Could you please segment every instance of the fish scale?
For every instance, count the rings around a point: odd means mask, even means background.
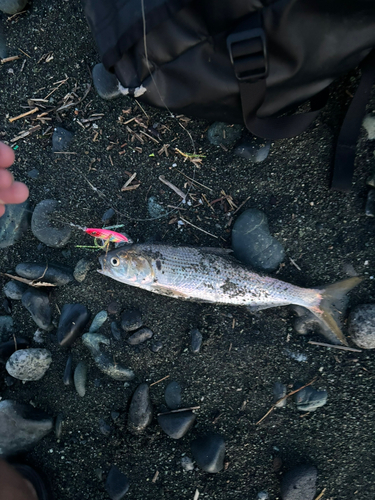
[[[303,288],[266,276],[259,275],[229,256],[224,249],[183,247],[151,244],[134,244],[108,253],[99,258],[101,266],[100,273],[126,284],[171,297],[199,301],[248,307],[253,311],[292,304],[308,308],[322,326],[324,334],[333,342],[347,344],[346,340],[340,328],[337,311],[343,312],[346,293],[360,282],[361,278],[350,278],[324,288]]]

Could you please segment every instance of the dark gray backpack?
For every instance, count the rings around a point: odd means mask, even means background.
[[[97,44],[102,61],[107,70],[114,72],[124,89],[145,103],[196,117],[233,123],[244,123],[250,132],[261,137],[275,139],[295,136],[307,129],[327,101],[328,87],[334,79],[361,64],[362,79],[348,112],[338,140],[332,184],[332,188],[344,191],[351,188],[356,143],[367,101],[375,75],[375,1],[369,0],[192,0],[84,0],[85,13]],[[310,112],[290,114],[299,105],[308,100],[311,104]]]

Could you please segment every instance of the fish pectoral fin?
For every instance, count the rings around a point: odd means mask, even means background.
[[[269,308],[278,307],[284,304],[276,303],[267,303],[269,304],[253,305],[246,305],[246,307],[250,313],[256,313],[262,310],[269,309]]]

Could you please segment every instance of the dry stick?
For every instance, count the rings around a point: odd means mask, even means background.
[[[178,409],[167,411],[169,412],[164,412],[157,414],[157,416],[174,413],[177,413],[191,410],[195,410],[200,409],[200,406],[194,406],[196,407],[191,407]]]
[[[21,49],[19,48],[17,49],[29,58],[31,58],[31,56],[29,55]]]
[[[188,176],[179,170],[177,169],[176,168],[177,172],[178,172],[189,180],[196,184],[197,184],[212,192],[213,190],[210,188],[199,182],[192,178]]]
[[[159,471],[157,470],[154,475],[153,479],[152,480],[153,483],[155,483],[159,475]]]
[[[326,488],[324,488],[321,493],[317,496],[315,500],[320,500],[323,496],[326,490]]]
[[[188,221],[181,217],[180,216],[180,220],[181,220],[185,223],[206,234],[217,239],[219,239],[219,237],[210,233],[209,232],[204,230],[205,229],[200,228],[197,226]]]
[[[17,120],[25,117],[35,113],[36,112],[40,110],[38,109],[40,108],[36,107],[35,108],[29,111],[15,117],[9,119],[9,122],[13,122]]]
[[[39,287],[44,286],[55,287],[56,285],[51,283],[41,282],[35,281],[37,280],[32,280],[16,276],[6,273],[0,273],[1,275],[6,276],[10,278],[27,284],[34,287]]]
[[[199,498],[200,493],[198,489],[196,489],[193,500],[198,500]]]
[[[121,191],[125,190],[129,185],[135,178],[137,174],[136,172],[134,173],[133,173],[125,183],[121,189]]]
[[[150,387],[159,383],[170,377],[170,375],[168,375],[159,380],[151,384],[150,383]]]
[[[156,143],[160,143],[160,141],[150,135],[142,130],[140,130],[140,133],[146,136]]]
[[[17,60],[21,58],[21,56],[13,56],[9,57],[1,59],[1,64],[8,63],[6,62],[11,62]]]
[[[297,269],[297,270],[301,271],[301,269],[291,257],[289,257],[290,261]]]
[[[250,197],[247,197],[245,201],[239,205],[235,211],[234,211],[232,215],[236,214],[245,204],[250,198],[252,196],[248,196]]]
[[[291,396],[308,386],[314,383],[317,379],[317,377],[314,378],[314,379],[300,388],[293,391],[283,397],[277,401],[263,417],[257,422],[256,421],[256,425],[260,424],[272,411],[276,408],[278,404],[287,398]]]
[[[309,344],[326,347],[333,348],[341,350],[349,351],[354,352],[362,352],[362,350],[349,347],[325,343],[313,341],[308,341]]]
[[[187,195],[174,185],[168,181],[167,181],[163,175],[159,175],[159,180],[169,187],[184,200],[185,200]]]

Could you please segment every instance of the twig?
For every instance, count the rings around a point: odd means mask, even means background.
[[[189,180],[196,184],[197,184],[202,187],[203,187],[208,190],[212,192],[213,190],[210,188],[199,182],[192,178],[188,176],[179,170],[177,169],[176,168],[177,172],[178,172]]]
[[[219,237],[208,232],[203,229],[196,226],[190,222],[181,217],[180,216],[180,220],[181,220],[185,223],[206,234],[217,239],[219,239]]]
[[[156,143],[160,143],[160,141],[150,135],[142,130],[140,130],[140,133],[146,136]]]
[[[17,49],[29,58],[31,59],[31,56],[29,55],[21,49],[19,48]]]
[[[200,409],[200,406],[194,406],[196,407],[191,407],[178,409],[167,411],[169,412],[164,412],[157,414],[157,416],[162,415],[174,413],[177,413],[187,411]]]
[[[289,257],[290,261],[297,269],[297,270],[301,271],[301,269],[291,257]]]
[[[6,62],[11,62],[17,60],[21,58],[21,56],[17,56],[19,55],[15,56],[11,56],[6,58],[1,59],[1,64],[8,63]]]
[[[10,140],[11,143],[18,141],[18,140],[26,137],[36,131],[41,129],[41,125],[37,125],[37,126],[32,127],[26,131],[21,132],[19,135],[11,139]]]
[[[159,383],[170,377],[170,375],[168,375],[166,376],[161,379],[160,379],[157,381],[151,384],[150,383],[150,387]]]
[[[174,185],[168,181],[167,181],[163,175],[159,175],[159,180],[169,187],[184,200],[186,200],[186,197],[187,195]]]
[[[245,204],[250,198],[252,196],[248,196],[250,197],[247,197],[245,201],[240,204],[233,213],[233,215],[237,213]]]
[[[121,189],[121,191],[127,190],[126,189],[134,179],[136,177],[137,173],[135,173],[137,172],[133,173],[125,183]]]
[[[326,488],[324,488],[321,493],[317,496],[315,500],[320,500],[323,496],[326,490]]]
[[[39,282],[36,280],[31,280],[24,278],[23,278],[6,273],[0,273],[1,275],[6,276],[10,278],[27,284],[34,287],[48,286],[49,287],[55,287],[56,285],[51,283],[43,282]]]
[[[198,500],[199,498],[199,496],[200,494],[198,489],[196,489],[193,500]]]
[[[341,350],[349,351],[354,352],[362,352],[362,350],[349,347],[325,343],[313,341],[308,341],[309,344],[326,347],[333,348]]]
[[[291,392],[278,400],[262,418],[257,422],[256,421],[256,425],[260,424],[272,411],[276,408],[279,403],[298,392],[308,386],[309,386],[314,383],[317,379],[317,377],[316,376],[313,380],[301,387]]]
[[[153,483],[155,483],[159,475],[159,471],[157,470],[154,475],[153,479],[152,480]]]
[[[38,109],[40,108],[36,107],[35,108],[29,111],[15,117],[9,119],[9,122],[13,122],[17,120],[25,117],[35,113],[36,112],[40,110]]]

